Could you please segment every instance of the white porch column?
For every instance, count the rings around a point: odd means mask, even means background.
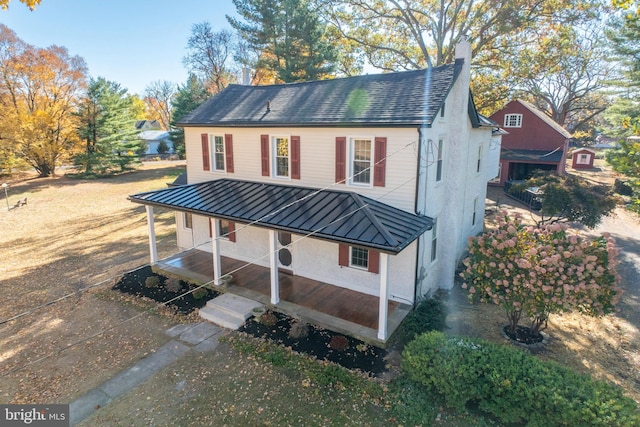
[[[153,206],[145,205],[147,215],[148,231],[149,240],[150,258],[150,263],[157,263],[158,259],[156,240],[154,219],[153,210]]]
[[[217,221],[214,217],[209,219],[212,233],[212,248],[214,280],[214,285],[220,285],[221,267],[219,229],[217,225]]]
[[[278,249],[277,232],[274,230],[269,230],[270,266],[271,290],[271,303],[275,304],[279,303],[279,288],[278,265]]]
[[[388,254],[384,253],[380,253],[380,271],[379,269],[380,280],[379,315],[378,339],[383,340],[387,340],[388,306]]]

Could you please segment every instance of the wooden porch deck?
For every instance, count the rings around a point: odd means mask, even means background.
[[[375,345],[384,346],[385,343],[377,338],[379,298],[358,292],[314,280],[281,272],[279,273],[280,301],[275,307],[270,302],[270,268],[253,265],[249,265],[245,262],[221,256],[223,274],[232,274],[233,280],[229,286],[220,287],[220,292],[229,292],[255,300],[275,310],[301,318],[309,323],[354,337]],[[192,249],[160,261],[154,266],[155,270],[183,278],[194,283],[203,284],[213,280],[213,262],[211,253],[204,251]],[[388,336],[390,337],[411,310],[411,306],[390,301],[388,307]]]

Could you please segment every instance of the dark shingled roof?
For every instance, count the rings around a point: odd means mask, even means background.
[[[563,150],[561,149],[551,151],[547,150],[514,149],[509,149],[503,148],[501,151],[501,159],[507,160],[529,162],[540,162],[557,163],[562,160]]]
[[[147,205],[163,207],[224,219],[300,234],[314,233],[313,237],[372,248],[396,255],[433,225],[432,218],[419,216],[352,192],[326,190],[225,179],[221,179],[137,194],[129,197],[131,201]]]
[[[298,83],[260,86],[231,85],[199,107],[180,121],[179,126],[388,126],[430,125],[440,110],[446,97],[462,69],[463,59],[458,59],[455,63],[423,70],[359,76]]]

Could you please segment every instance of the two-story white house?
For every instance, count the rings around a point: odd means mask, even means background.
[[[306,307],[327,314],[326,306],[342,304],[346,313],[341,331],[384,344],[409,308],[438,288],[452,288],[457,264],[465,253],[468,238],[482,231],[487,181],[495,176],[496,164],[489,164],[489,151],[496,124],[478,114],[470,94],[470,47],[466,41],[457,46],[455,63],[423,70],[266,86],[231,85],[184,118],[180,124],[185,130],[188,184],[130,196],[130,200],[147,206],[152,261],[156,263],[153,206],[175,209],[178,247],[186,251],[195,248],[208,255],[214,284],[227,272],[238,278],[225,292],[261,281],[267,283],[268,303],[284,311],[302,302],[292,288],[309,286],[311,280],[351,294],[333,299],[325,294],[307,295]],[[374,309],[375,322],[367,325],[357,322],[358,312]],[[243,265],[261,268],[264,274],[241,278],[239,270]],[[319,314],[314,321],[321,321],[328,316]],[[352,295],[367,296],[365,301]]]

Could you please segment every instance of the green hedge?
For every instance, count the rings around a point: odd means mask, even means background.
[[[552,362],[545,362],[516,348],[484,341],[446,336],[439,332],[431,332],[420,336],[406,346],[403,354],[402,367],[410,379],[425,386],[442,397],[447,406],[460,410],[471,404],[507,423],[525,423],[530,426],[640,426],[640,414],[636,402],[623,395],[620,389],[605,382],[597,381]]]

